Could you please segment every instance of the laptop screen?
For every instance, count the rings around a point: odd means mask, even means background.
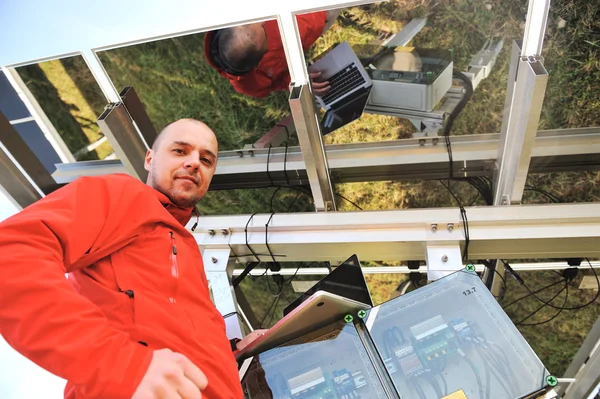
[[[288,314],[317,291],[325,291],[362,303],[373,306],[372,300],[360,264],[356,255],[353,255],[298,298],[282,311],[284,316]]]
[[[323,135],[330,133],[337,129],[338,129],[359,118],[362,114],[367,103],[371,88],[372,87],[362,88],[345,99],[345,101],[337,107],[333,108],[326,112],[321,122]]]

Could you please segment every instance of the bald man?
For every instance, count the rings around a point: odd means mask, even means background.
[[[145,168],[149,172],[146,184],[128,175],[110,175],[80,178],[42,199],[0,224],[0,334],[19,352],[50,372],[68,380],[64,398],[78,399],[101,398],[121,399],[186,398],[243,398],[231,344],[226,335],[224,321],[211,301],[201,255],[194,237],[186,227],[198,202],[206,193],[216,169],[219,145],[213,131],[201,121],[183,119],[168,125],[159,135],[145,157]]]
[[[291,80],[278,26],[274,19],[266,22],[250,24],[209,32],[205,35],[204,44],[205,56],[209,65],[216,69],[221,76],[226,77],[237,92],[255,97],[267,97],[272,91],[289,90],[289,85]],[[296,16],[304,52],[333,24],[339,15],[339,11],[326,11]],[[311,74],[313,90],[317,95],[323,95],[329,88],[328,82],[319,80],[319,74]]]

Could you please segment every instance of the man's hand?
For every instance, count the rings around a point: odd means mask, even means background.
[[[261,336],[264,335],[267,330],[266,329],[262,329],[260,330],[254,330],[254,331],[250,333],[240,341],[238,342],[236,346],[237,350],[241,350],[247,346],[256,339]]]
[[[310,73],[310,78],[312,82],[313,93],[318,96],[321,96],[325,94],[330,88],[329,82],[327,81],[319,82],[317,78],[321,75],[321,72],[312,72],[314,73]]]
[[[191,362],[188,358],[181,354],[173,352],[168,349],[154,350],[151,363],[134,394],[131,399],[201,399],[202,396],[201,391],[205,389],[208,383],[207,379],[203,372]]]

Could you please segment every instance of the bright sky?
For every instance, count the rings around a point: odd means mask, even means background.
[[[56,399],[63,398],[64,381],[32,363],[27,359],[16,352],[8,345],[4,339],[0,338],[0,398],[5,399],[22,399],[33,398]],[[0,222],[18,211],[0,190]]]

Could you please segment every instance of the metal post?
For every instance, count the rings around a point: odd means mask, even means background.
[[[299,86],[308,83],[308,73],[300,36],[297,24],[296,16],[291,13],[288,12],[278,15],[278,22],[280,30],[282,42],[282,45],[284,49],[292,82]]]
[[[25,173],[29,176],[31,180],[44,194],[48,194],[57,189],[58,185],[44,166],[23,139],[19,133],[15,130],[7,119],[0,112],[0,142],[6,150],[23,169]],[[18,190],[13,186],[9,186],[13,190]],[[28,194],[26,198],[34,198]]]
[[[564,394],[563,399],[577,399],[588,398],[591,393],[600,386],[600,341],[597,341],[589,353],[588,357],[583,366],[577,373],[575,376],[575,382],[571,383]]]
[[[548,74],[541,62],[534,58],[520,58],[511,114],[502,146],[499,150],[497,159],[498,165],[498,174],[495,182],[494,205],[507,205],[520,203],[522,197],[531,159],[533,147],[541,113],[544,95],[548,78]]]
[[[20,209],[25,208],[43,197],[35,185],[29,180],[27,176],[0,141],[0,189],[15,206]],[[3,136],[2,130],[9,128],[11,126],[1,112],[0,115],[0,136]],[[15,132],[8,132],[11,134],[18,134]]]
[[[527,16],[523,42],[522,56],[540,56],[542,51],[543,41],[546,31],[547,20],[550,7],[550,0],[529,0],[528,14]]]
[[[335,211],[335,203],[327,159],[327,156],[325,152],[313,98],[308,85],[304,84],[299,86],[293,86],[289,100],[290,106],[294,120],[311,189],[314,200],[314,204],[317,211]]]
[[[115,152],[125,167],[129,174],[145,182],[148,173],[144,168],[144,160],[147,149],[145,144],[133,123],[132,119],[123,103],[110,104],[99,117],[97,123],[110,142]]]
[[[563,377],[566,378],[575,378],[582,368],[582,367],[587,361],[595,347],[600,343],[600,316],[593,325],[565,373]],[[571,384],[562,384],[559,388],[559,395],[564,395],[566,390]],[[576,380],[570,383],[577,381]]]
[[[93,50],[83,50],[81,55],[92,73],[108,102],[113,103],[121,102],[121,98],[113,83],[97,55]]]
[[[214,303],[217,308],[225,319],[227,335],[230,339],[235,338],[242,338],[245,334],[239,319],[237,307],[237,301],[231,282],[231,276],[235,265],[234,260],[229,261],[230,250],[228,248],[210,249],[206,248],[203,253],[203,261],[206,274],[210,284],[210,289]]]
[[[157,132],[144,108],[142,103],[135,89],[131,86],[127,86],[120,94],[120,96],[135,125],[141,134],[146,144],[146,148],[151,148],[157,136]]]
[[[16,70],[13,68],[1,67],[2,71],[5,75],[8,81],[14,89],[36,123],[63,163],[75,162],[75,158],[54,126],[45,113]],[[15,125],[16,120],[11,122]],[[21,123],[27,120],[22,120]]]

